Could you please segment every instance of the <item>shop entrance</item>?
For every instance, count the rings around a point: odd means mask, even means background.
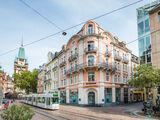
[[[95,105],[95,93],[93,92],[89,92],[88,95],[88,104],[91,105]]]

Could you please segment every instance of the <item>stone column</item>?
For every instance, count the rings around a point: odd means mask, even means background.
[[[112,102],[115,103],[116,101],[116,93],[115,84],[112,84]]]
[[[70,103],[69,99],[70,101],[69,89],[69,87],[67,87],[66,90],[66,103],[69,104]]]
[[[102,70],[98,71],[100,72],[100,81],[99,79],[100,83],[100,86],[98,94],[98,104],[104,104],[104,85],[103,72]]]
[[[120,95],[121,99],[120,97],[121,102],[124,102],[124,90],[123,86],[120,90],[121,97]]]
[[[67,82],[66,93],[66,103],[69,104],[70,103],[69,98],[69,80],[71,79],[67,78]]]

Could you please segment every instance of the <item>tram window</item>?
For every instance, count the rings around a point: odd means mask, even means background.
[[[34,103],[35,101],[35,96],[33,99]]]
[[[30,96],[28,101],[31,101],[32,99]]]
[[[42,103],[45,103],[45,97],[42,98]]]
[[[58,102],[58,98],[52,98],[52,104],[57,104]]]
[[[41,103],[41,99],[42,98],[38,97],[38,102]]]

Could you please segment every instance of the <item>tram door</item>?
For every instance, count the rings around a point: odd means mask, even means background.
[[[50,105],[50,98],[48,96],[46,99],[46,105],[48,109]]]
[[[95,93],[93,92],[89,92],[88,95],[88,104],[90,105],[94,105],[95,103]]]

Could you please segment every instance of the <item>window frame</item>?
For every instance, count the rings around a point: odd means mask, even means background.
[[[93,34],[93,26],[94,25],[90,24],[88,26],[88,34]]]
[[[95,72],[94,71],[90,71],[87,73],[88,77],[88,82],[95,82],[96,81],[95,78]]]
[[[106,82],[110,82],[110,73],[108,72],[106,72]]]

